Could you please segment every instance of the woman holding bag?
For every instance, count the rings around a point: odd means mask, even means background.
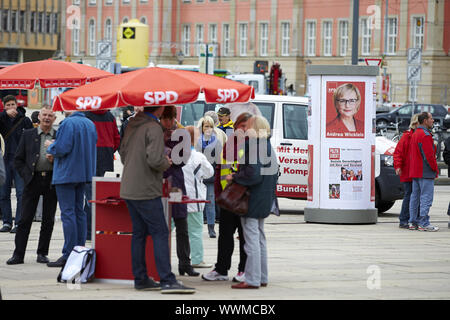
[[[232,286],[233,289],[256,289],[262,286],[267,286],[268,280],[267,255],[266,239],[264,231],[264,221],[269,215],[273,204],[276,198],[275,194],[278,175],[278,165],[274,151],[270,143],[271,130],[268,122],[263,116],[255,116],[249,119],[249,138],[245,143],[245,147],[239,156],[239,162],[238,171],[233,176],[233,182],[247,186],[250,194],[248,206],[248,213],[241,218],[241,222],[245,241],[245,251],[247,255],[247,259],[245,269],[245,281]]]

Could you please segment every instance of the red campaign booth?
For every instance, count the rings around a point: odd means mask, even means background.
[[[133,281],[134,277],[132,272],[131,255],[132,222],[125,201],[120,196],[120,184],[121,178],[99,177],[94,177],[92,183],[92,224],[92,231],[94,235],[92,242],[92,246],[96,252],[96,260],[95,279],[100,280]],[[171,204],[176,203],[205,203],[210,201],[202,200],[188,199],[184,196],[181,202],[175,202],[169,201],[168,196],[169,185],[164,182],[162,201],[165,215],[169,230],[169,249],[171,249],[171,238],[170,234],[171,230]],[[146,264],[149,277],[159,281],[159,277],[157,271],[154,259],[153,248],[153,243],[150,235],[147,240],[146,253]]]
[[[92,245],[96,252],[96,264],[95,279],[122,280],[133,280],[134,278],[132,271],[131,256],[132,222],[125,201],[120,198],[120,178],[93,177],[92,186],[92,218],[93,238]],[[147,242],[146,253],[146,262],[148,275],[158,281],[159,277],[157,272],[153,254],[153,243],[149,235]],[[167,196],[163,197],[163,203],[167,208]],[[170,246],[170,235],[169,237],[169,248]]]

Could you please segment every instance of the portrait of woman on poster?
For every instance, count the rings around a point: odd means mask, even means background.
[[[360,109],[361,99],[361,95],[359,89],[354,85],[349,82],[338,87],[334,93],[333,100],[337,115],[332,121],[328,122],[326,126],[327,136],[332,135],[339,137],[363,137],[364,127],[364,122],[354,117]],[[345,134],[347,133],[356,133],[361,135]],[[341,134],[343,135],[336,135]]]

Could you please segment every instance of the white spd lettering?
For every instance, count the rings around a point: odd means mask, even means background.
[[[80,110],[86,110],[87,108],[92,109],[97,109],[101,107],[102,100],[100,97],[96,96],[91,97],[87,96],[89,97],[78,97],[76,101],[77,109]]]
[[[235,89],[218,89],[217,92],[220,99],[217,99],[217,102],[229,102],[236,101],[239,97],[239,92]]]
[[[178,97],[178,93],[174,91],[157,91],[153,92],[147,92],[144,94],[145,104],[150,105],[158,105],[162,103],[174,103],[177,101]]]

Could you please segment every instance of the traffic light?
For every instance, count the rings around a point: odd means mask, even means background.
[[[268,61],[255,61],[254,64],[254,74],[265,74],[268,70]]]

